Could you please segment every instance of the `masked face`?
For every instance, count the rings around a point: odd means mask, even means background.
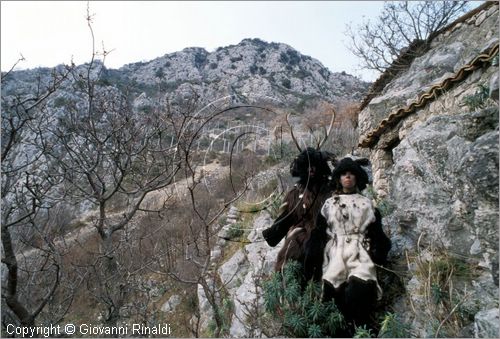
[[[314,178],[316,174],[316,167],[314,165],[310,165],[308,171],[309,169],[309,176],[310,178]]]
[[[345,192],[351,192],[356,190],[356,178],[354,174],[349,171],[346,172],[340,175],[340,182],[342,187]]]

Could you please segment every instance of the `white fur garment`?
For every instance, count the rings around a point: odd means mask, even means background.
[[[364,280],[374,280],[377,284],[379,299],[382,292],[377,281],[376,268],[367,251],[363,246],[364,235],[369,224],[375,221],[374,208],[370,199],[356,193],[357,194],[335,194],[331,198],[327,199],[322,208],[321,213],[327,221],[328,225],[327,233],[331,237],[325,248],[325,257],[323,269],[323,279],[328,281],[336,288],[349,279],[350,276],[355,276]]]

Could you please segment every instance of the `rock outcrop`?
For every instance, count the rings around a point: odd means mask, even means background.
[[[258,337],[262,335],[261,318],[253,315],[263,312],[263,292],[261,287],[262,281],[272,273],[277,254],[283,243],[281,243],[271,250],[262,237],[261,233],[263,229],[269,227],[273,222],[268,212],[264,210],[254,219],[250,232],[246,238],[247,244],[239,249],[226,261],[219,263],[215,276],[215,281],[221,281],[216,289],[222,290],[227,295],[226,299],[231,301],[231,313],[228,320],[228,336],[233,337]],[[198,296],[200,315],[200,325],[199,332],[204,333],[207,329],[214,312],[207,299],[200,284],[198,290]],[[226,242],[217,245],[214,250],[223,251],[227,247]],[[224,302],[221,294],[217,300],[222,306]],[[225,233],[223,228],[222,233]]]
[[[468,326],[475,320],[475,336],[498,336],[498,201],[499,169],[498,148],[499,140],[498,117],[498,53],[496,56],[448,89],[383,133],[370,149],[375,191],[379,203],[388,207],[384,222],[390,230],[393,243],[392,260],[408,268],[405,293],[399,301],[398,314],[406,314],[417,336],[452,335],[473,336],[473,326]],[[372,99],[359,115],[360,139],[390,114],[407,105],[428,89],[456,72],[479,54],[498,44],[499,24],[498,4],[492,4],[466,21],[456,25],[433,40],[429,51],[416,59],[406,71],[388,83],[380,94]],[[449,320],[457,316],[465,329],[454,333]],[[444,302],[432,298],[441,293],[451,300]],[[439,282],[438,274],[450,278],[448,282]],[[446,271],[452,266],[454,272]]]

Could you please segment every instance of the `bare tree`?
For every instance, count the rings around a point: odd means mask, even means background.
[[[392,65],[399,69],[407,66],[407,58],[401,58],[402,54],[413,56],[418,55],[428,39],[435,33],[444,27],[461,14],[467,11],[469,6],[467,1],[403,1],[401,2],[385,2],[382,12],[372,23],[368,19],[354,29],[350,24],[346,28],[345,34],[349,39],[348,49],[361,60],[361,68],[383,72]]]
[[[69,68],[58,72],[55,68],[50,77],[43,79],[41,75],[32,91],[7,94],[3,90],[2,97],[1,191],[2,205],[1,232],[2,248],[2,301],[8,306],[2,308],[2,325],[13,324],[28,327],[34,326],[36,319],[53,298],[61,284],[64,251],[54,245],[54,215],[58,213],[53,208],[58,199],[54,192],[55,187],[60,183],[60,179],[52,177],[45,172],[47,165],[42,152],[32,146],[41,137],[35,131],[46,118],[45,106],[69,75]],[[63,304],[64,312],[58,316],[64,315],[71,300],[71,295]],[[10,70],[2,79],[2,85],[6,84]]]
[[[42,142],[46,154],[55,165],[51,169],[51,176],[64,178],[67,196],[73,201],[88,202],[97,210],[97,216],[92,219],[92,225],[98,233],[101,242],[98,256],[87,267],[92,273],[93,279],[97,284],[97,298],[106,305],[105,319],[108,324],[115,324],[129,288],[127,265],[119,260],[119,253],[126,244],[117,234],[129,226],[135,215],[140,211],[149,212],[145,207],[145,199],[149,194],[173,183],[174,177],[180,166],[179,156],[176,160],[176,146],[170,147],[170,139],[175,136],[175,129],[168,123],[171,116],[166,112],[136,112],[130,102],[129,98],[113,87],[97,86],[101,64],[91,62],[83,72],[76,70],[72,73],[73,79],[73,93],[79,98],[76,102],[67,105],[63,114],[45,131],[40,132],[46,137]]]
[[[32,163],[34,155],[40,158],[42,179],[36,181],[30,171],[26,175],[27,188],[18,196],[32,200],[19,205],[29,210],[15,215],[16,219],[26,220],[45,204],[48,188],[54,188],[57,199],[53,204],[72,203],[93,216],[84,231],[90,235],[94,230],[99,239],[97,248],[88,244],[87,239],[75,239],[71,261],[77,277],[86,283],[87,290],[104,310],[104,320],[107,325],[115,325],[119,319],[128,295],[135,290],[134,283],[143,263],[133,259],[132,249],[136,248],[136,239],[129,239],[138,213],[160,212],[167,197],[163,196],[152,203],[147,202],[147,197],[152,193],[172,184],[180,167],[181,159],[172,140],[179,139],[181,131],[177,130],[175,114],[168,108],[145,112],[135,109],[130,95],[100,81],[105,64],[96,60],[97,52],[93,49],[91,61],[87,65],[66,67],[64,86],[50,88],[55,101],[64,104],[40,108],[38,102],[49,95],[37,96],[34,102],[45,115],[30,126],[32,152],[25,157]],[[20,128],[32,119],[31,115],[21,118],[14,116],[31,110],[16,109],[11,120],[3,119],[2,147],[2,194],[7,191],[3,189],[9,182],[7,163],[3,161],[9,153]],[[11,282],[15,284],[16,261],[10,245],[9,232],[2,232],[6,263],[12,275]],[[15,286],[9,286],[5,300],[15,306]],[[87,20],[93,43],[92,18],[88,11]],[[19,221],[2,221],[2,231]],[[18,163],[22,154],[13,156],[12,163]],[[15,214],[4,212],[4,203],[2,209],[2,218]],[[64,238],[59,242],[63,244],[68,240]],[[104,58],[108,52],[102,51]],[[25,108],[20,103],[16,107]],[[24,174],[25,169],[17,171]]]

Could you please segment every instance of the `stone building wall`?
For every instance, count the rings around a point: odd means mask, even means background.
[[[406,266],[406,293],[394,305],[410,321],[418,336],[427,337],[435,334],[469,336],[498,336],[498,244],[499,162],[498,155],[499,141],[498,118],[498,55],[449,89],[381,135],[377,143],[371,145],[370,158],[372,162],[373,184],[377,202],[387,210],[383,221],[393,241],[392,260]],[[408,70],[387,84],[380,95],[372,99],[359,115],[361,139],[391,113],[409,104],[432,86],[451,76],[477,56],[498,43],[499,26],[498,2],[433,39],[430,51],[414,60]],[[460,278],[455,287],[456,309],[462,309],[464,326],[461,332],[452,332],[445,316],[439,317],[440,308],[429,304],[430,276],[423,276],[419,269],[422,263],[445,257],[461,261],[472,274]]]

